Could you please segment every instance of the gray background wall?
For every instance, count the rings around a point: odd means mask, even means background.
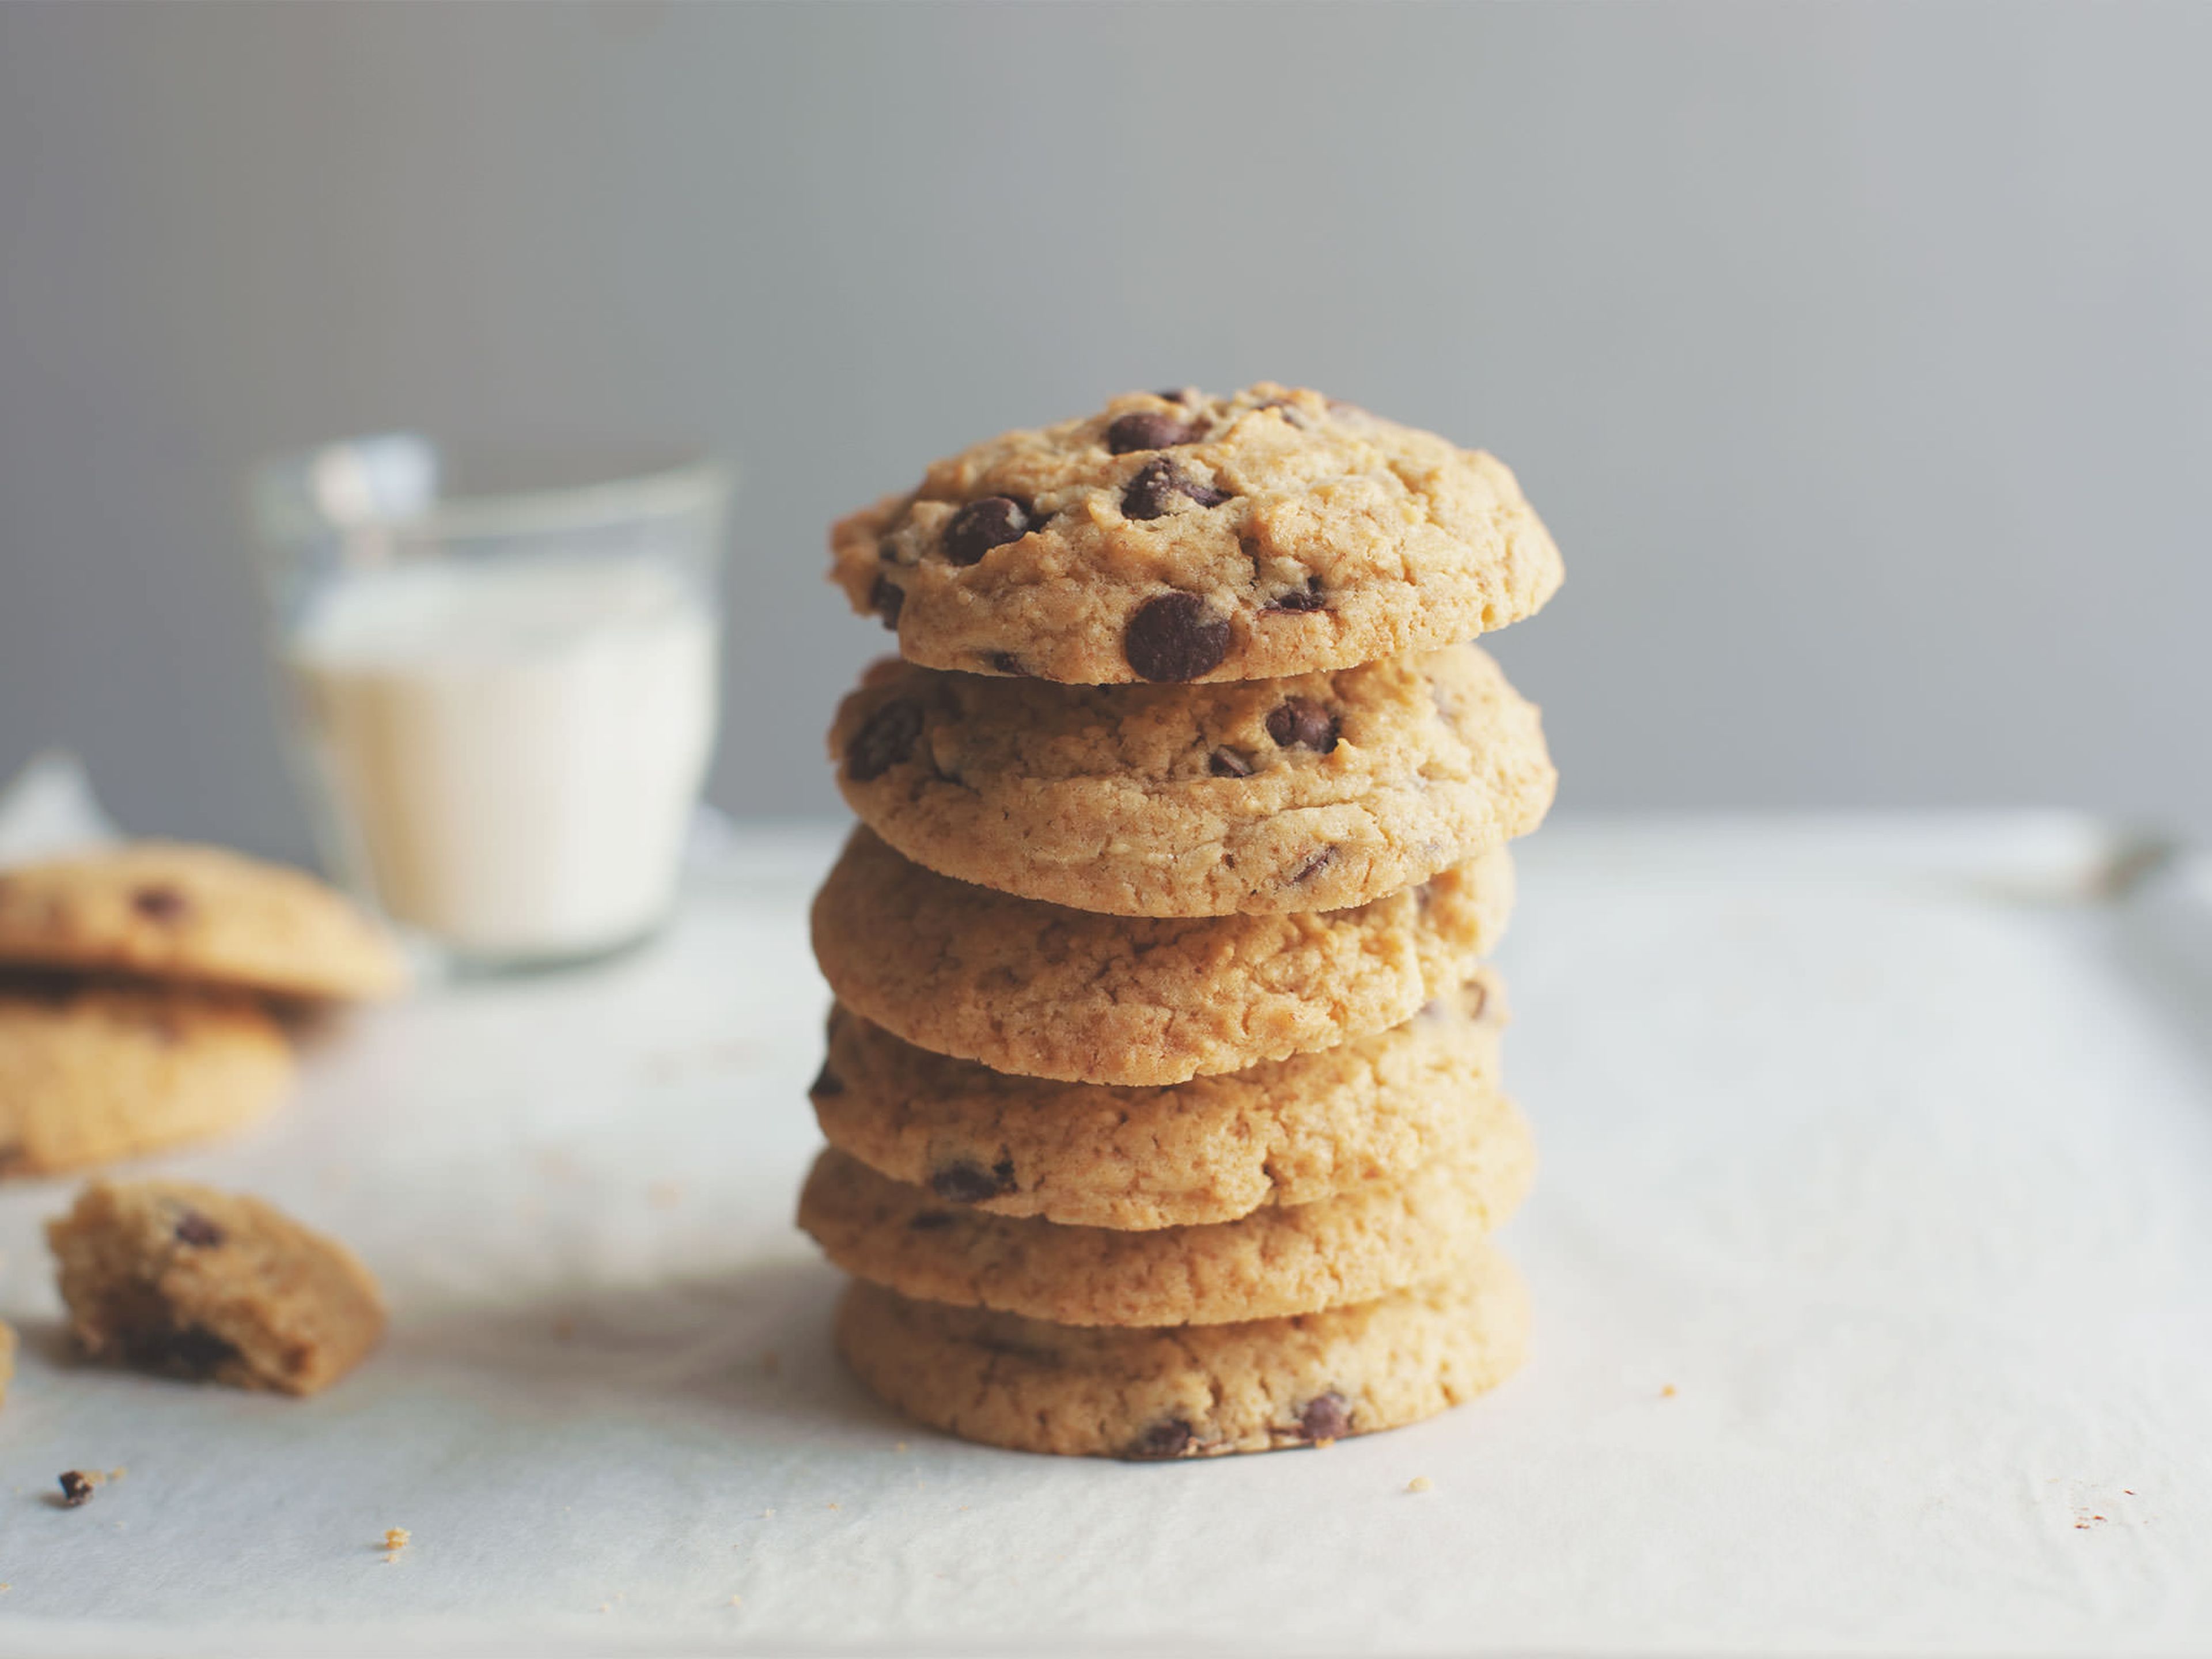
[[[1574,806],[2072,804],[2212,830],[2208,500],[2212,500],[2212,9],[2198,6],[781,7],[0,6],[0,771],[47,742],[75,744],[131,824],[296,852],[305,838],[276,749],[238,532],[237,475],[255,453],[313,437],[404,424],[478,440],[702,439],[740,461],[727,717],[714,793],[740,812],[829,811],[818,735],[834,698],[882,636],[845,614],[819,576],[824,523],[980,434],[1081,411],[1133,386],[1298,380],[1498,451],[1513,464],[1569,555],[1569,589],[1499,649],[1547,712]]]

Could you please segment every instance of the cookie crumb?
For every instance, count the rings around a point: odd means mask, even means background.
[[[106,1480],[109,1484],[121,1481],[127,1474],[127,1466],[118,1466],[106,1472]]]
[[[1428,1476],[1415,1476],[1408,1484],[1405,1491],[1410,1493],[1425,1492],[1432,1490],[1432,1483]]]
[[[909,1450],[908,1443],[902,1440],[895,1442],[894,1448],[895,1453],[903,1454]]]
[[[1673,1398],[1676,1396],[1678,1392],[1675,1385],[1669,1383],[1663,1386],[1660,1392],[1660,1398]]]
[[[737,1607],[742,1605],[742,1597],[738,1595],[732,1595],[729,1597],[727,1606]]]
[[[91,1499],[95,1487],[106,1478],[96,1472],[88,1474],[82,1471],[69,1469],[57,1478],[61,1494],[60,1506],[69,1508],[81,1507]]]
[[[826,1504],[826,1508],[832,1510],[839,1510],[840,1506],[836,1502],[830,1502]]]
[[[404,1528],[390,1528],[384,1534],[382,1547],[386,1552],[383,1559],[387,1564],[396,1561],[399,1553],[411,1542],[411,1533]]]
[[[773,1508],[767,1508],[763,1510],[763,1518],[773,1518],[777,1511]]]

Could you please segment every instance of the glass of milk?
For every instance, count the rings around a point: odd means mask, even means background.
[[[714,734],[718,705],[719,573],[729,479],[713,463],[489,465],[453,460],[419,436],[394,434],[343,442],[267,463],[255,476],[254,507],[284,684],[327,861],[358,893],[465,969],[538,966],[599,956],[647,937],[667,915]]]

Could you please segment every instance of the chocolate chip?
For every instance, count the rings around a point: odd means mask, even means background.
[[[1000,651],[989,653],[987,659],[989,666],[1000,674],[1015,677],[1027,677],[1027,672],[1016,654],[1009,652]]]
[[[1187,404],[1195,401],[1199,395],[1196,388],[1186,387],[1179,389],[1170,389],[1159,391],[1153,394],[1167,401]]]
[[[1156,1424],[1148,1428],[1123,1451],[1122,1457],[1133,1461],[1165,1461],[1186,1455],[1192,1444],[1194,1436],[1192,1425],[1186,1420],[1176,1419]]]
[[[154,885],[138,888],[131,896],[132,907],[140,914],[152,920],[165,923],[177,921],[189,908],[189,902],[182,892],[173,887],[166,885]]]
[[[173,1233],[177,1242],[197,1248],[215,1248],[223,1243],[224,1235],[220,1227],[203,1213],[188,1208],[181,1213],[173,1224]]]
[[[1339,722],[1317,703],[1307,698],[1293,697],[1277,707],[1266,719],[1267,734],[1282,747],[1302,746],[1326,755],[1333,750],[1338,743]]]
[[[1144,679],[1155,682],[1184,682],[1193,680],[1217,667],[1227,654],[1231,635],[1229,620],[1216,614],[1204,599],[1188,592],[1170,592],[1148,600],[1133,616],[1125,632],[1124,653],[1132,668]]]
[[[1267,601],[1262,607],[1262,614],[1293,613],[1297,614],[1317,612],[1326,609],[1325,601],[1321,592],[1318,577],[1310,577],[1305,588],[1291,590]]]
[[[1164,515],[1173,497],[1178,493],[1176,471],[1172,463],[1163,458],[1148,462],[1132,477],[1123,491],[1121,507],[1126,518],[1141,520],[1153,520]]]
[[[809,1089],[810,1097],[832,1097],[842,1094],[845,1091],[845,1085],[831,1068],[826,1060]]]
[[[1251,776],[1255,769],[1249,759],[1235,750],[1221,747],[1212,751],[1208,760],[1209,770],[1216,777],[1243,778]]]
[[[1014,1167],[1011,1160],[1000,1160],[988,1171],[978,1164],[963,1160],[944,1166],[933,1172],[927,1184],[938,1195],[955,1203],[973,1204],[1016,1190]]]
[[[878,561],[888,564],[898,562],[899,552],[896,541],[888,537],[878,540]]]
[[[951,1213],[944,1212],[922,1212],[911,1218],[908,1224],[910,1231],[937,1231],[951,1226],[956,1219]]]
[[[1121,504],[1125,518],[1148,521],[1164,516],[1176,495],[1181,495],[1206,507],[1218,506],[1231,498],[1230,494],[1182,477],[1172,462],[1162,457],[1145,464],[1125,487]]]
[[[1119,417],[1109,425],[1104,436],[1109,452],[1116,455],[1172,447],[1195,441],[1195,428],[1171,415],[1157,412],[1136,412]]]
[[[94,1484],[87,1475],[76,1470],[70,1470],[59,1474],[58,1480],[61,1493],[60,1506],[70,1508],[80,1507],[90,1500],[94,1492]]]
[[[884,576],[879,574],[872,586],[869,598],[870,607],[880,617],[885,627],[896,630],[905,596],[904,590]]]
[[[1337,849],[1334,845],[1322,847],[1312,854],[1286,878],[1289,884],[1299,884],[1310,879],[1319,872],[1333,860]]]
[[[855,782],[870,782],[908,758],[924,724],[922,710],[914,699],[896,698],[874,711],[849,741],[846,751],[847,774]]]
[[[1352,1431],[1352,1416],[1348,1404],[1340,1394],[1333,1390],[1316,1396],[1306,1405],[1300,1415],[1300,1429],[1304,1437],[1310,1441],[1333,1440],[1345,1437]]]
[[[945,527],[942,544],[945,557],[957,566],[973,566],[993,548],[1018,540],[1032,528],[1030,514],[1017,499],[994,495],[969,503],[954,514]]]

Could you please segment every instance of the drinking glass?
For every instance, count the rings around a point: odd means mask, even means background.
[[[667,915],[717,725],[720,638],[718,584],[730,479],[718,463],[684,458],[448,456],[423,437],[401,433],[345,441],[267,461],[254,472],[252,503],[287,724],[326,864],[356,894],[465,969],[535,966],[596,957],[647,937]]]

